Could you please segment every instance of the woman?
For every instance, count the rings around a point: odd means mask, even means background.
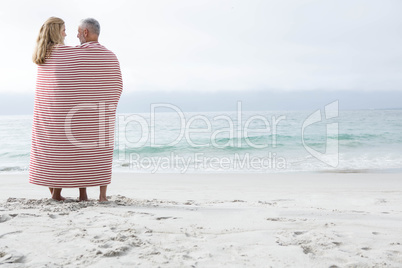
[[[49,57],[54,46],[60,45],[64,45],[64,40],[66,36],[65,29],[65,24],[63,20],[59,18],[55,17],[50,17],[42,26],[40,30],[39,35],[37,39],[35,50],[33,56],[33,62],[39,65],[45,63],[47,57]]]
[[[38,65],[44,64],[47,58],[49,58],[53,48],[59,45],[64,45],[64,40],[67,35],[65,31],[65,24],[63,20],[59,18],[55,17],[51,17],[47,19],[40,29],[35,48],[33,56],[33,62]],[[61,201],[66,199],[61,196],[61,188],[53,188],[49,187],[53,199]]]

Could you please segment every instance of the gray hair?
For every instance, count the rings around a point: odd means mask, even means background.
[[[94,33],[99,36],[100,32],[100,25],[98,21],[96,19],[92,18],[87,18],[82,20],[81,19],[80,27],[83,29],[87,28],[90,32]]]

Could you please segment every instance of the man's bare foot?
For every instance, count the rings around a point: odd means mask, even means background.
[[[64,201],[65,199],[65,198],[61,196],[61,190],[63,189],[59,188],[52,188],[52,199],[55,200],[60,201]]]
[[[52,199],[58,201],[64,201],[67,199],[63,197],[62,196],[58,197],[56,196],[57,197],[53,196],[52,196]]]
[[[105,186],[100,186],[100,191],[99,202],[107,202],[108,200],[106,194],[107,189],[107,185]]]
[[[88,201],[88,197],[87,195],[86,188],[79,188],[79,200],[80,202],[84,201]]]
[[[101,197],[100,195],[99,202],[107,202],[108,201],[107,197]]]
[[[79,196],[79,202],[82,202],[89,201],[86,195],[84,198],[83,196]]]

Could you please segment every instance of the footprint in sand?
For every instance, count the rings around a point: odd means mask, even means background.
[[[13,218],[9,215],[7,214],[2,214],[0,217],[0,223],[6,222],[7,221]]]
[[[172,217],[168,216],[169,217],[157,217],[156,220],[160,220],[173,219],[178,219],[176,217]]]
[[[23,231],[18,230],[20,231],[15,231],[2,234],[0,234],[0,238],[1,238],[7,235],[20,233]]]
[[[276,222],[274,221],[283,222],[293,222],[297,221],[296,219],[286,218],[268,218],[265,220],[269,221],[273,221]],[[306,219],[299,219],[302,221],[306,221]]]
[[[389,202],[385,199],[382,198],[378,199],[377,198],[377,203],[385,203]]]
[[[9,263],[20,263],[22,262],[24,257],[21,253],[14,251],[13,251],[9,253],[1,252],[0,253],[0,265]]]

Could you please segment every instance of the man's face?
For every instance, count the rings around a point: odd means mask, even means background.
[[[81,44],[86,43],[85,34],[85,30],[87,29],[83,29],[80,27],[78,27],[78,31],[77,38],[79,39]]]

